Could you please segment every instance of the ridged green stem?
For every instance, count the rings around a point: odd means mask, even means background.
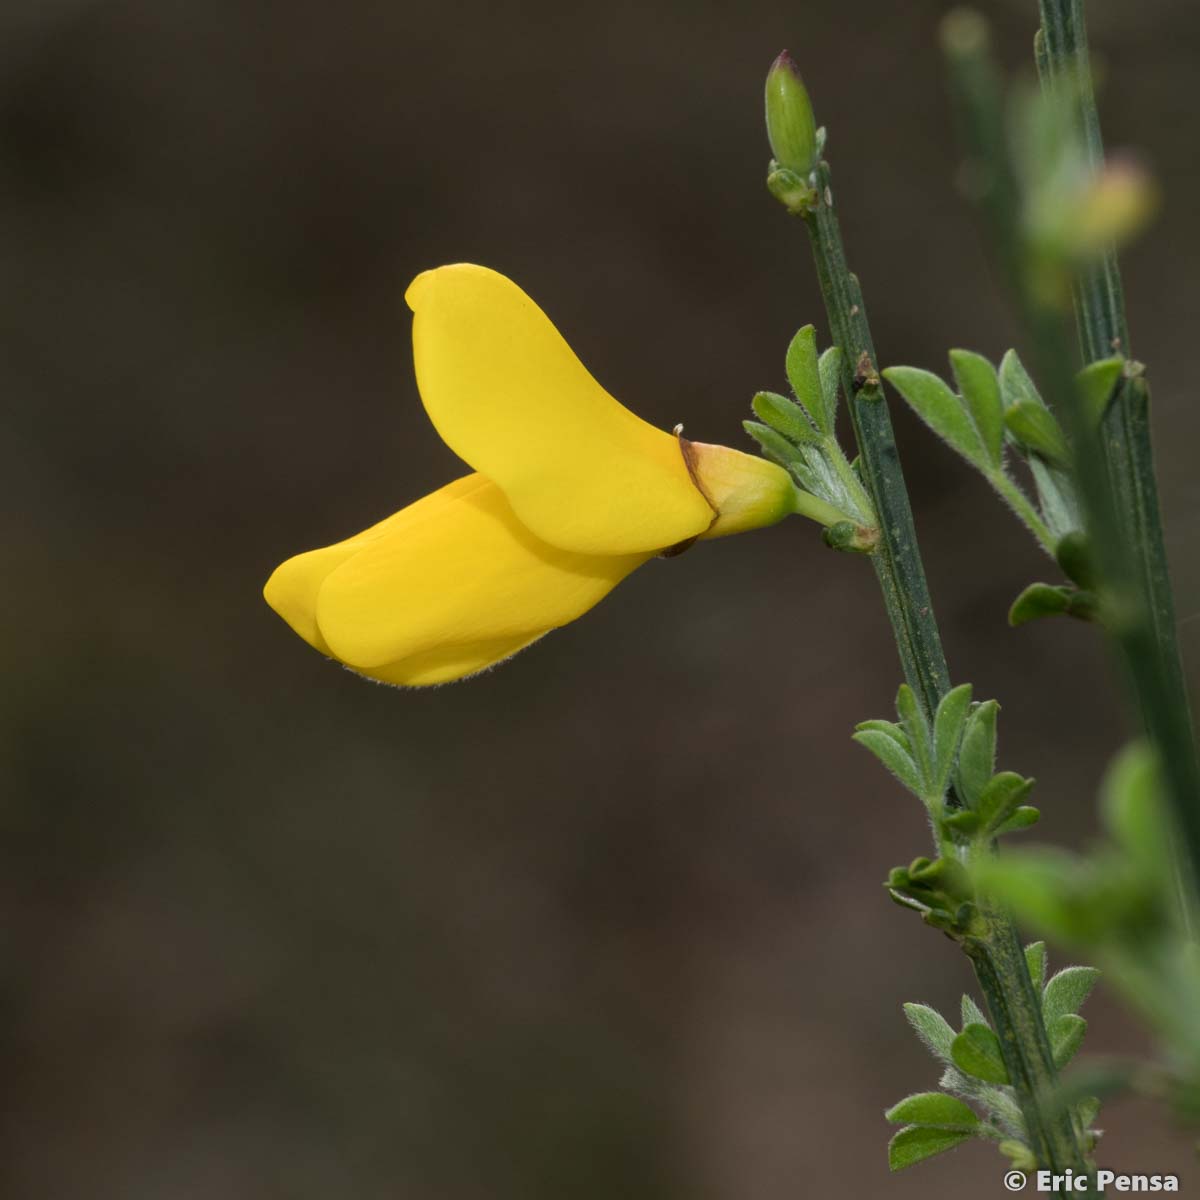
[[[843,379],[864,478],[879,517],[880,545],[873,557],[906,678],[929,716],[949,687],[949,676],[916,537],[913,519],[859,283],[847,265],[827,163],[821,162],[816,171],[817,204],[805,216],[834,343],[842,349]],[[986,913],[966,948],[980,981],[1032,1147],[1040,1165],[1055,1172],[1086,1172],[1087,1164],[1070,1114],[1048,1110],[1043,1100],[1057,1077],[1039,1006],[1012,923],[1000,913]]]
[[[1079,455],[1083,498],[1099,559],[1122,604],[1114,628],[1147,730],[1161,754],[1178,827],[1194,881],[1200,878],[1200,764],[1177,634],[1177,624],[1159,506],[1149,420],[1149,390],[1141,373],[1127,372],[1120,380],[1104,418],[1100,438],[1076,427],[1076,438],[1084,436]],[[1075,102],[1081,135],[1094,170],[1103,168],[1104,152],[1091,75],[1082,0],[1039,0],[1042,23],[1037,58],[1045,86],[1067,85]],[[1074,305],[1084,362],[1131,353],[1120,272],[1115,251],[1109,250],[1080,274],[1074,285]]]

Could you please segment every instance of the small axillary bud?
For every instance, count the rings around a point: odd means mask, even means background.
[[[765,91],[765,105],[767,133],[773,156],[768,172],[767,185],[772,194],[792,213],[806,213],[817,203],[818,197],[810,179],[819,155],[818,134],[810,100],[796,64],[785,49],[777,58],[768,72]]]

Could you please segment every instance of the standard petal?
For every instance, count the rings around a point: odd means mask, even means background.
[[[362,536],[358,547],[336,565],[318,586],[314,622],[330,654],[355,670],[385,682],[414,686],[440,683],[473,674],[505,658],[550,631],[582,615],[651,555],[592,556],[563,551],[541,541],[522,525],[497,485],[475,474],[431,494]]]
[[[559,548],[587,554],[623,554],[661,550],[703,533],[713,521],[713,511],[688,474],[675,437],[644,422],[606,393],[587,371],[547,317],[523,291],[504,276],[478,265],[460,264],[424,272],[409,287],[405,298],[414,312],[413,343],[417,381],[426,410],[444,441],[470,465],[497,483],[523,524],[540,538]]]

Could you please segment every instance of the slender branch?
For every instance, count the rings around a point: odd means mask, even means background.
[[[1149,393],[1139,365],[1129,361],[1098,432],[1084,412],[1074,383],[1068,317],[1052,300],[1054,293],[1035,278],[1020,223],[1021,197],[1008,147],[1000,82],[987,49],[986,27],[978,17],[959,15],[946,21],[944,39],[969,179],[1033,344],[1037,369],[1048,397],[1068,428],[1075,450],[1076,470],[1089,539],[1108,592],[1107,623],[1117,643],[1147,731],[1159,752],[1192,878],[1200,878],[1200,769],[1177,636],[1175,615],[1157,495],[1148,414]],[[1037,45],[1038,65],[1048,87],[1061,81],[1079,108],[1079,125],[1094,166],[1102,164],[1103,154],[1087,56],[1081,0],[1042,0],[1044,28]],[[1111,250],[1073,282],[1080,344],[1088,362],[1129,350],[1117,257]]]
[[[1095,471],[1088,473],[1093,491],[1108,483],[1103,495],[1084,493],[1101,557],[1111,576],[1126,586],[1133,608],[1115,630],[1131,677],[1146,728],[1160,752],[1182,840],[1191,863],[1193,880],[1200,878],[1200,765],[1181,655],[1155,475],[1149,418],[1149,390],[1140,368],[1124,373],[1103,419],[1103,436],[1090,439],[1089,452],[1102,458],[1108,480]],[[1090,66],[1082,0],[1039,0],[1042,22],[1039,64],[1046,87],[1066,85],[1075,104],[1082,140],[1094,170],[1103,168],[1104,150]],[[1074,304],[1081,348],[1086,363],[1118,353],[1127,359],[1131,352],[1120,271],[1115,250],[1110,249],[1080,274],[1074,286]]]
[[[845,391],[861,459],[862,473],[879,515],[880,546],[873,557],[906,677],[929,715],[949,687],[949,674],[919,552],[912,515],[859,284],[848,268],[834,203],[829,165],[822,161],[815,172],[816,203],[805,215],[834,343],[841,346]],[[984,913],[981,932],[964,943],[983,990],[1037,1162],[1052,1171],[1086,1173],[1087,1164],[1073,1119],[1067,1111],[1047,1112],[1042,1103],[1057,1076],[1037,997],[1033,991],[1014,927],[1003,914]]]

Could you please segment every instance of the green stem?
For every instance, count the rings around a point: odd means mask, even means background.
[[[905,677],[930,719],[949,686],[949,677],[917,542],[913,519],[859,284],[847,267],[838,219],[833,209],[829,166],[822,161],[816,172],[817,206],[804,217],[812,242],[819,281],[829,317],[832,343],[840,347],[844,389],[860,457],[863,478],[877,516],[881,535],[878,550],[872,556],[895,637]]]
[[[1149,422],[1149,390],[1139,370],[1125,372],[1104,417],[1101,437],[1085,436],[1088,454],[1100,464],[1086,471],[1084,500],[1098,555],[1121,600],[1122,614],[1114,630],[1129,672],[1146,729],[1158,749],[1193,880],[1200,878],[1200,764],[1177,634],[1177,624],[1160,513]],[[1042,26],[1038,59],[1046,86],[1065,85],[1077,106],[1079,129],[1094,170],[1103,168],[1104,151],[1091,76],[1082,0],[1040,0]],[[1079,275],[1073,291],[1079,338],[1085,362],[1131,353],[1120,272],[1115,251],[1109,250]]]
[[[880,543],[874,560],[906,677],[930,719],[949,686],[949,676],[918,547],[911,510],[858,281],[848,270],[827,164],[822,162],[816,171],[817,206],[805,215],[834,343],[842,349],[843,379],[865,481],[879,517]],[[1086,1160],[1070,1114],[1046,1112],[1043,1101],[1056,1076],[1048,1040],[1014,927],[1006,917],[988,913],[968,947],[1004,1051],[1011,1081],[1038,1163],[1050,1170],[1086,1172]]]

